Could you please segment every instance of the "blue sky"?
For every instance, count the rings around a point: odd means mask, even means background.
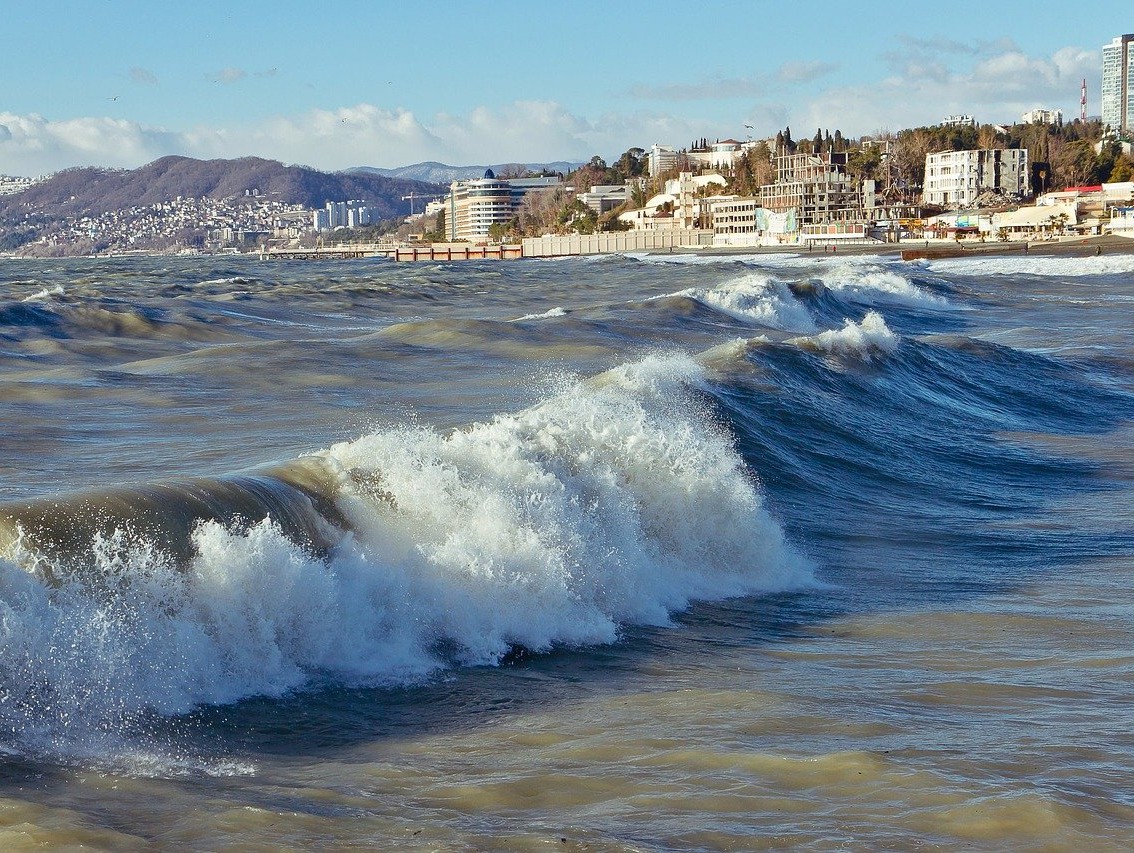
[[[685,145],[694,138],[767,137],[788,124],[797,138],[812,136],[818,126],[853,136],[937,122],[947,114],[968,113],[981,121],[1010,122],[1032,107],[1061,108],[1069,119],[1078,114],[1080,79],[1088,79],[1088,113],[1097,116],[1101,46],[1120,33],[1134,32],[1134,5],[1128,0],[1078,3],[896,4],[726,2],[650,3],[416,2],[142,2],[115,0],[34,3],[0,0],[5,43],[0,55],[0,173],[34,175],[80,164],[134,168],[167,153],[207,157],[261,156],[333,170],[363,165],[392,167],[430,159],[457,165],[616,157],[630,146]]]

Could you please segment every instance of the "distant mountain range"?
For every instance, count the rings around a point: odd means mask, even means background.
[[[278,162],[252,157],[229,160],[201,160],[171,155],[134,170],[114,170],[94,168],[78,168],[62,171],[22,192],[0,197],[0,219],[15,219],[30,211],[49,217],[93,215],[171,201],[179,196],[187,198],[241,198],[255,191],[260,197],[313,208],[321,207],[328,201],[365,200],[381,219],[404,215],[409,211],[409,202],[401,200],[404,195],[439,196],[448,192],[448,179],[442,184],[362,171],[327,173],[301,166],[286,166]]]
[[[558,161],[547,163],[506,163],[487,166],[480,165],[460,166],[453,166],[433,161],[428,161],[392,169],[387,169],[372,167],[357,167],[347,170],[347,174],[367,174],[399,179],[406,179],[446,185],[458,180],[469,180],[483,177],[486,170],[490,169],[497,175],[513,173],[523,170],[535,173],[545,170],[558,173],[566,173],[584,165],[580,162]]]

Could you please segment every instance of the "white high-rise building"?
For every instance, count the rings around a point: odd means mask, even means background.
[[[1134,131],[1134,34],[1126,34],[1114,38],[1111,43],[1102,48],[1103,59],[1101,99],[1101,118],[1104,125],[1119,133]]]

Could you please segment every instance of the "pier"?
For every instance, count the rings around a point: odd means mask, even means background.
[[[298,260],[345,259],[383,257],[401,262],[418,261],[447,261],[492,259],[517,259],[523,257],[523,247],[519,244],[476,245],[465,243],[441,243],[414,245],[379,243],[373,244],[351,243],[302,249],[269,248],[259,253],[262,260]]]

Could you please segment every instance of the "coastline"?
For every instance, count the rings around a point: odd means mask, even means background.
[[[1012,255],[1019,253],[1041,256],[1057,256],[1062,257],[1078,255],[1088,257],[1103,254],[1134,254],[1134,239],[1112,235],[1077,237],[1054,241],[961,243],[941,241],[908,240],[898,243],[858,244],[838,245],[833,252],[819,247],[810,249],[796,246],[754,247],[691,247],[670,252],[658,251],[644,253],[649,255],[686,254],[702,256],[747,256],[765,254],[813,255],[818,258],[846,255],[872,255],[902,257],[903,253],[915,253],[925,259],[938,259],[959,257]]]
[[[846,255],[862,256],[869,255],[895,257],[907,260],[1009,255],[1023,253],[1039,256],[1094,256],[1100,254],[1134,254],[1134,238],[1112,235],[1065,238],[1061,240],[959,243],[946,240],[920,240],[912,239],[897,243],[850,244],[808,248],[793,245],[773,246],[734,246],[726,247],[692,246],[661,250],[646,250],[634,253],[652,256],[683,255],[714,257],[765,255],[813,255],[818,258]],[[9,260],[28,261],[70,259],[97,259],[131,257],[185,257],[181,252],[156,252],[132,251],[128,253],[107,255],[69,255],[49,257],[0,252],[0,261]],[[224,257],[259,257],[259,252],[224,253]],[[585,255],[558,255],[557,258],[581,257]],[[203,253],[192,257],[210,257],[215,256]],[[532,257],[515,260],[547,259]],[[621,252],[596,254],[626,254]]]

